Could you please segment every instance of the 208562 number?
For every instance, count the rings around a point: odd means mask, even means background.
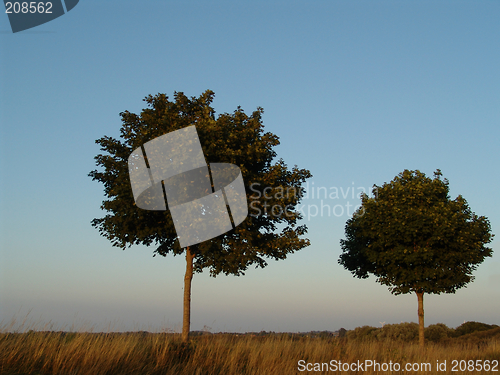
[[[25,13],[23,14],[30,13],[52,13],[51,8],[52,10],[52,3],[48,2],[44,3],[44,2],[5,2],[6,9],[6,13]]]
[[[498,360],[475,360],[477,361],[471,360],[467,361],[465,360],[452,360],[452,367],[451,371],[458,371],[462,372],[467,371],[498,371]]]

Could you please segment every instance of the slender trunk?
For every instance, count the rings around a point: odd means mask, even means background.
[[[416,292],[418,300],[418,308],[419,328],[419,342],[420,348],[424,348],[425,339],[424,338],[424,315],[423,302],[423,298],[424,292]]]
[[[193,274],[193,259],[194,257],[188,246],[186,249],[186,269],[184,281],[184,297],[183,318],[182,341],[187,342],[189,337],[190,325],[190,314],[191,292],[191,285]]]

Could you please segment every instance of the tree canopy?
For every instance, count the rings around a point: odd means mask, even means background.
[[[206,159],[213,163],[231,163],[240,167],[246,185],[248,202],[253,202],[253,206],[262,208],[265,203],[289,208],[280,215],[252,215],[252,210],[245,221],[232,230],[218,237],[195,246],[191,249],[195,253],[194,268],[196,272],[208,267],[212,275],[222,273],[239,275],[252,264],[262,267],[266,266],[265,258],[284,259],[287,254],[301,249],[309,244],[309,240],[301,237],[308,231],[306,225],[296,225],[301,216],[300,212],[294,209],[304,194],[302,183],[311,175],[309,171],[295,167],[290,170],[282,159],[274,160],[277,155],[273,148],[279,144],[279,137],[269,132],[264,132],[262,121],[263,110],[259,108],[249,116],[240,107],[231,114],[224,113],[215,118],[215,110],[210,106],[215,94],[209,89],[199,97],[190,99],[180,92],[175,93],[175,101],[169,101],[165,93],[144,98],[148,105],[139,115],[125,111],[120,114],[123,124],[120,130],[122,141],[105,135],[96,141],[106,153],[96,156],[96,164],[104,170],[89,173],[92,178],[104,184],[106,199],[101,208],[108,212],[105,217],[93,219],[92,225],[115,246],[125,248],[134,244],[155,245],[155,253],[164,256],[169,253],[180,254],[185,250],[179,247],[175,230],[169,211],[147,211],[136,207],[129,180],[127,161],[131,152],[150,140],[169,132],[195,124]],[[272,188],[271,194],[256,194],[248,189],[248,184],[253,184],[252,190],[261,191],[267,187]],[[278,189],[295,192],[292,194],[272,194]],[[278,225],[283,228],[277,233]]]
[[[397,294],[414,292],[421,296],[425,293],[452,293],[474,280],[473,272],[486,257],[491,257],[493,251],[485,246],[493,238],[488,218],[474,214],[462,195],[452,200],[449,196],[449,182],[442,178],[441,172],[437,169],[432,180],[419,171],[404,170],[389,183],[378,186],[374,185],[372,197],[362,195],[362,204],[351,219],[347,221],[345,229],[345,239],[341,240],[342,253],[339,259],[340,264],[358,278],[366,278],[371,274],[377,277],[377,281],[388,286],[392,294]]]
[[[96,141],[105,153],[95,156],[96,164],[101,169],[90,172],[89,176],[103,184],[106,198],[100,207],[107,212],[104,217],[94,219],[91,224],[115,246],[124,249],[135,244],[151,245],[155,248],[154,255],[181,254],[186,252],[187,265],[185,283],[185,325],[189,326],[189,298],[192,273],[208,268],[212,277],[221,273],[240,275],[250,266],[263,267],[267,265],[266,259],[285,259],[288,255],[309,245],[309,240],[303,236],[307,233],[307,226],[297,224],[302,217],[296,207],[305,193],[302,184],[312,175],[308,170],[295,167],[290,169],[282,159],[276,159],[277,154],[274,149],[279,143],[279,137],[269,132],[264,132],[262,120],[263,108],[258,108],[249,116],[239,107],[231,114],[225,113],[215,116],[215,111],[211,106],[214,96],[213,91],[207,90],[201,96],[189,98],[181,92],[174,93],[174,101],[170,101],[165,94],[145,97],[147,106],[139,115],[126,111],[120,113],[122,121],[119,140],[105,135]],[[129,178],[128,159],[132,152],[146,143],[167,133],[195,125],[205,158],[211,163],[232,163],[240,168],[245,186],[247,200],[252,208],[244,221],[229,231],[219,236],[184,249],[180,247],[170,211],[144,210],[136,206]]]

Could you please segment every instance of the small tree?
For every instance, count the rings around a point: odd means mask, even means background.
[[[424,321],[423,298],[424,293],[452,293],[474,280],[472,273],[485,258],[491,256],[492,250],[484,246],[491,241],[493,236],[487,218],[475,215],[470,209],[465,199],[461,195],[452,201],[449,196],[448,180],[441,180],[442,174],[437,169],[432,180],[419,171],[406,170],[381,187],[375,185],[373,189],[373,197],[362,195],[362,205],[346,223],[345,232],[346,239],[341,240],[342,253],[339,259],[340,264],[359,278],[367,278],[369,274],[375,275],[380,283],[388,286],[392,294],[416,293],[418,301],[419,333],[420,346],[424,347]]]
[[[190,327],[190,306],[191,284],[193,273],[209,268],[211,276],[223,274],[242,275],[249,266],[263,267],[267,265],[265,258],[280,259],[309,245],[309,240],[301,237],[308,231],[305,225],[298,226],[297,222],[302,216],[295,208],[304,194],[303,182],[311,176],[310,171],[294,167],[291,171],[282,160],[274,161],[276,154],[273,148],[279,144],[279,138],[270,132],[264,133],[261,118],[263,111],[260,107],[248,117],[240,107],[232,114],[221,114],[216,119],[214,110],[210,105],[215,94],[208,90],[198,98],[188,98],[182,93],[175,93],[175,101],[171,102],[165,94],[145,97],[148,107],[138,115],[125,111],[120,114],[122,119],[121,140],[105,136],[96,141],[107,154],[100,154],[95,157],[97,166],[103,169],[90,172],[89,177],[104,184],[104,192],[107,198],[100,207],[107,212],[106,217],[93,219],[92,225],[115,246],[124,249],[134,244],[155,245],[154,255],[186,254],[186,270],[184,284],[183,340],[187,341]],[[180,247],[170,211],[150,211],[141,209],[136,206],[129,178],[128,159],[132,151],[153,139],[170,132],[195,125],[206,160],[212,163],[230,163],[240,167],[244,182],[251,185],[251,192],[246,185],[247,201],[251,202],[252,209],[249,216],[240,224],[228,232],[210,240],[184,248]],[[277,224],[282,228],[278,233]]]

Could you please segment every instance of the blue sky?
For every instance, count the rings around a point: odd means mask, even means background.
[[[140,112],[147,94],[183,92],[196,97],[209,88],[215,92],[214,108],[218,113],[233,112],[239,104],[248,113],[263,106],[265,128],[279,136],[282,144],[275,151],[290,165],[310,169],[313,175],[308,187],[365,188],[383,184],[405,169],[418,169],[430,176],[438,167],[450,182],[452,199],[462,193],[475,213],[489,217],[494,234],[500,226],[499,175],[500,103],[500,1],[371,1],[180,1],[82,0],[70,13],[39,27],[12,34],[6,13],[0,16],[0,316],[4,324],[27,315],[39,325],[118,330],[149,329],[181,329],[184,257],[152,257],[153,249],[136,245],[124,251],[113,247],[89,223],[104,213],[98,208],[104,198],[102,186],[86,176],[95,166],[93,158],[100,151],[93,141],[105,135],[119,136],[120,111]],[[212,331],[297,331],[351,329],[357,326],[417,320],[417,300],[415,295],[394,296],[372,278],[359,281],[337,264],[347,213],[313,215],[321,200],[310,198],[303,202],[311,212],[306,220],[311,246],[263,269],[250,269],[245,276],[209,277],[207,273],[194,275],[192,291],[192,330],[210,327]],[[469,320],[500,324],[500,249],[497,239],[490,244],[495,253],[478,268],[475,281],[455,294],[424,297],[426,325],[441,322],[453,327]],[[359,200],[350,196],[323,200],[323,205],[357,205]]]

